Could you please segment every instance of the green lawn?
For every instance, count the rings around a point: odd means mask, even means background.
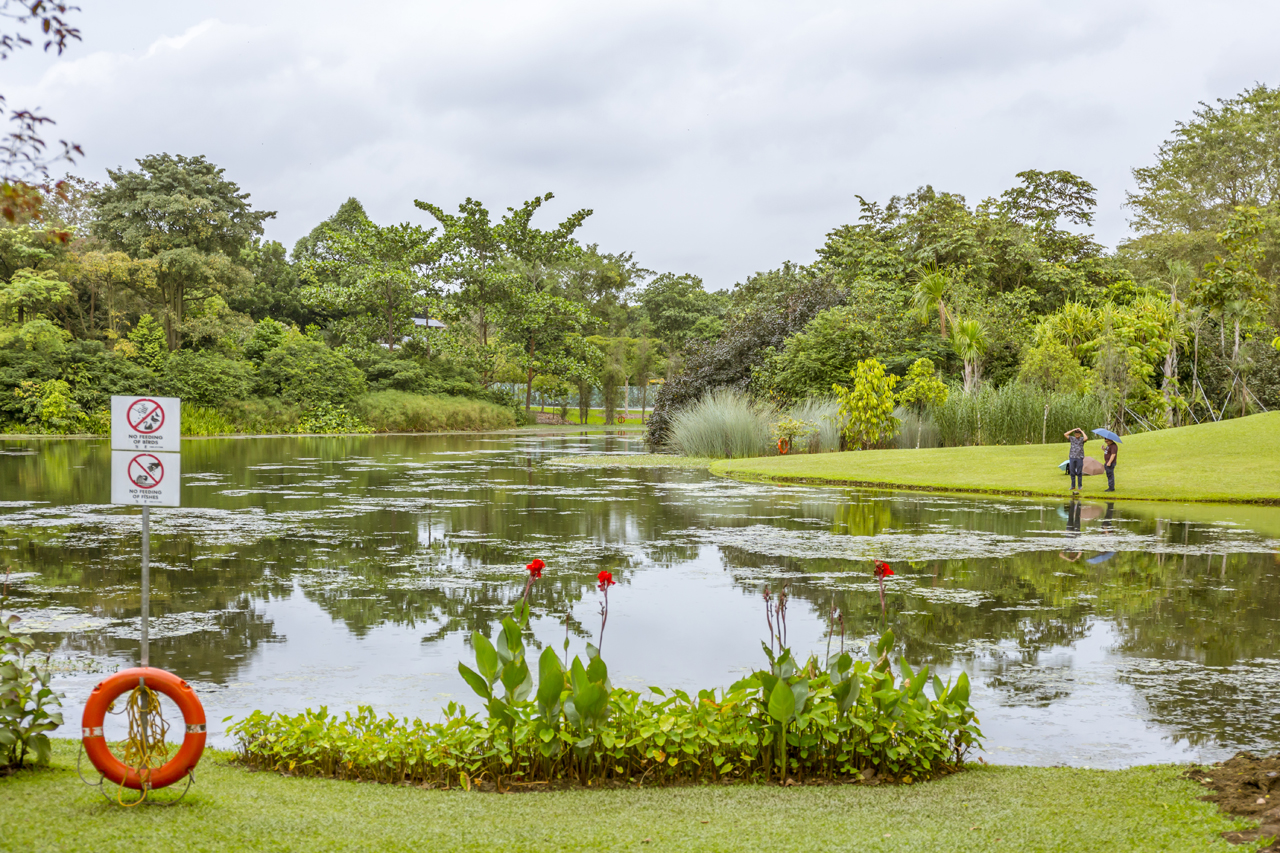
[[[713,473],[740,478],[948,491],[1060,496],[1068,493],[1069,479],[1056,466],[1068,456],[1066,443],[1045,445],[993,446],[905,450],[884,450],[716,461],[711,467]],[[1280,411],[1240,419],[1127,436],[1121,446],[1116,476],[1116,499],[1280,503]],[[1085,477],[1084,495],[1100,497],[1107,484],[1104,476]],[[1102,459],[1102,441],[1094,439],[1086,447],[1086,454]]]
[[[1065,853],[1218,850],[1251,851],[1256,845],[1232,847],[1218,833],[1248,825],[1221,816],[1214,806],[1195,800],[1197,785],[1178,779],[1180,767],[1160,766],[1117,771],[1000,767],[978,769],[932,783],[908,787],[770,787],[748,786],[534,793],[511,795],[433,791],[359,783],[290,778],[228,767],[226,755],[207,753],[197,772],[198,783],[177,808],[111,806],[74,776],[75,742],[57,744],[53,767],[0,779],[0,848],[4,853],[222,851],[547,851],[571,850],[782,851],[1061,851]]]

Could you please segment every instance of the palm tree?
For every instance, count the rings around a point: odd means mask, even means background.
[[[945,292],[950,281],[950,275],[934,262],[928,266],[920,265],[915,272],[917,279],[913,293],[913,303],[917,310],[922,321],[927,321],[931,314],[936,310],[940,325],[940,335],[945,338],[947,334],[946,321],[949,313],[944,301]]]
[[[953,317],[952,340],[952,347],[964,362],[964,390],[966,394],[975,390],[981,377],[981,359],[987,347],[986,330],[980,321],[975,319],[966,320]]]

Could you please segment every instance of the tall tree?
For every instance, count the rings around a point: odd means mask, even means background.
[[[639,293],[638,300],[647,314],[652,334],[665,342],[674,350],[682,350],[689,341],[699,321],[706,317],[723,318],[726,307],[723,297],[706,291],[700,277],[689,274],[662,273],[655,278]]]
[[[138,159],[139,171],[108,170],[110,182],[95,195],[98,214],[92,232],[113,247],[140,259],[157,260],[156,286],[170,351],[180,347],[180,327],[188,306],[245,279],[246,273],[237,263],[242,251],[263,231],[262,222],[275,216],[275,211],[254,211],[238,185],[224,177],[224,171],[202,157],[173,156],[166,153]]]
[[[342,227],[330,227],[314,243],[312,256],[304,263],[302,275],[308,286],[303,290],[304,301],[335,314],[337,330],[348,340],[354,342],[378,341],[393,351],[404,341],[416,335],[418,330],[413,318],[424,306],[429,294],[428,267],[438,258],[438,246],[431,240],[435,229],[426,229],[407,223],[382,227],[365,218]]]
[[[593,211],[585,209],[577,211],[550,232],[531,227],[530,221],[539,208],[555,196],[549,192],[524,203],[519,209],[512,208],[495,224],[481,202],[468,198],[461,205],[456,216],[431,203],[415,199],[415,206],[430,213],[443,227],[443,276],[457,285],[457,302],[477,312],[482,345],[488,345],[492,312],[509,307],[517,291],[519,275],[510,262],[514,260],[532,266],[552,266],[567,261],[576,247],[572,235]]]
[[[1218,100],[1216,106],[1202,103],[1191,121],[1177,123],[1171,138],[1160,145],[1154,165],[1133,169],[1138,191],[1128,193],[1128,205],[1136,212],[1132,224],[1139,233],[1171,232],[1222,232],[1238,206],[1264,208],[1280,199],[1280,90],[1258,83],[1235,98]]]
[[[521,309],[521,296],[534,290],[547,271],[559,269],[580,250],[572,235],[593,212],[585,208],[572,214],[552,230],[545,231],[532,226],[530,221],[543,204],[555,196],[549,192],[524,203],[519,209],[511,208],[496,224],[482,202],[469,198],[460,205],[458,214],[448,214],[438,205],[415,199],[415,205],[433,216],[442,227],[441,259],[436,273],[444,284],[455,289],[454,302],[462,312],[469,314],[477,333],[477,360],[486,385],[494,381],[494,372],[501,358],[495,335],[505,317]]]

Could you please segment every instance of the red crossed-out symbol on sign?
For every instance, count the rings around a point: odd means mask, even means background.
[[[161,405],[153,399],[145,398],[133,401],[127,412],[127,419],[130,427],[139,433],[146,434],[152,434],[163,426],[165,419],[165,414]]]
[[[157,456],[147,453],[132,456],[128,465],[127,473],[130,480],[135,486],[145,489],[153,489],[158,487],[164,478],[164,469],[163,464]]]

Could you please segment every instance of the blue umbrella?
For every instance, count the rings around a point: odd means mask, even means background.
[[[1094,434],[1100,437],[1111,440],[1118,443],[1122,443],[1122,439],[1114,432],[1105,428],[1097,428],[1092,430]]]

